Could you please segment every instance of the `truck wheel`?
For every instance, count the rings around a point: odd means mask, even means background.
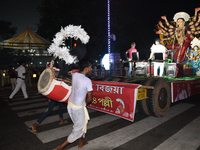
[[[152,90],[148,90],[147,95],[147,97],[149,97],[146,103],[147,103],[148,113],[149,111],[150,115],[157,117],[162,117],[166,115],[169,109],[171,103],[170,98],[171,100],[170,89],[170,84],[168,84],[166,80],[160,78],[153,80],[150,84],[150,86],[154,86],[154,89]]]
[[[141,100],[137,101],[136,106],[139,112],[143,113],[147,115],[151,115],[150,114],[147,107],[146,102],[148,99],[147,100],[145,99],[146,100]],[[149,85],[152,81],[152,79],[148,79],[143,81],[140,83],[143,85],[149,86]]]

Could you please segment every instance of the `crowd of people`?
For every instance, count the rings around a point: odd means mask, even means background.
[[[16,70],[17,67],[15,67],[11,65],[10,66],[8,69],[0,69],[0,90],[4,90],[6,86],[7,87],[11,88],[9,87],[11,86],[11,87],[12,92],[15,88],[17,84],[18,72]],[[45,68],[39,68],[31,67],[27,67],[27,65],[25,65],[26,74],[25,78],[25,82],[26,86],[31,87],[29,88],[33,87],[33,83],[37,83],[38,80],[40,75]]]

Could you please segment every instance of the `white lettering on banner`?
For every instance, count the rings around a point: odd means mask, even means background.
[[[105,90],[108,94],[109,92],[112,93],[112,86],[105,86]]]
[[[116,93],[119,94],[121,94],[122,95],[124,87],[112,86],[102,85],[96,84],[97,88],[97,91],[101,90],[103,93],[105,89],[105,92],[110,93],[112,93],[112,89],[115,95]]]
[[[104,85],[95,84],[97,85],[97,91],[99,91],[99,89],[102,90],[103,93],[104,91]],[[99,88],[99,87],[100,87],[101,88]]]

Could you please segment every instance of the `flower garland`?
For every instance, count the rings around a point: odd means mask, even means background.
[[[70,38],[68,37],[76,39],[79,38],[83,44],[89,43],[88,42],[90,37],[87,34],[84,29],[81,28],[81,26],[76,26],[70,25],[63,28],[62,26],[60,32],[56,33],[55,38],[54,37],[53,42],[48,49],[47,49],[49,53],[54,55],[54,57],[59,57],[59,59],[63,59],[64,60],[66,64],[72,64],[78,62],[77,57],[75,56],[70,55],[69,51],[71,51],[65,45],[64,40]],[[62,47],[59,46],[63,45],[62,46]]]

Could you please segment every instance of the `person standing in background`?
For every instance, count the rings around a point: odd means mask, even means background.
[[[27,69],[27,75],[25,80],[27,85],[28,83],[30,87],[32,87],[32,83],[31,82],[32,76],[33,74],[31,69],[30,68],[29,66]]]
[[[17,74],[13,66],[10,66],[9,70],[8,74],[9,73],[10,78],[10,82],[12,86],[12,90],[14,90],[16,86],[17,82],[17,78],[16,80],[17,76]]]
[[[104,79],[105,73],[105,69],[103,64],[101,67],[101,77],[103,77]]]
[[[128,53],[129,55],[129,57],[127,57],[128,61],[132,61],[132,53],[136,53],[137,51],[138,50],[134,47],[136,47],[136,43],[134,42],[131,43],[131,48],[130,49],[126,51],[126,57]],[[131,62],[129,62],[129,68],[128,72],[126,76],[131,76],[132,66],[133,68],[133,63]]]
[[[17,84],[15,88],[11,94],[8,99],[9,103],[13,102],[12,101],[12,99],[14,96],[19,90],[21,88],[25,99],[26,99],[27,101],[28,97],[26,90],[25,79],[25,75],[27,74],[26,72],[25,65],[25,61],[21,61],[20,63],[21,65],[14,71],[17,71],[18,75],[17,80]]]
[[[5,81],[4,83],[4,78],[2,70],[0,68],[0,90],[4,90],[4,85]]]
[[[160,44],[160,40],[158,37],[155,41],[155,44],[152,45],[151,50],[150,56],[148,60],[152,60],[153,58],[154,56],[155,58],[155,54],[159,53],[162,54],[162,59],[163,61],[157,62],[153,62],[154,64],[154,76],[161,77],[163,76],[164,70],[164,63],[165,57],[166,59],[166,54],[167,48],[163,45]],[[160,70],[159,76],[158,73],[158,67]]]

